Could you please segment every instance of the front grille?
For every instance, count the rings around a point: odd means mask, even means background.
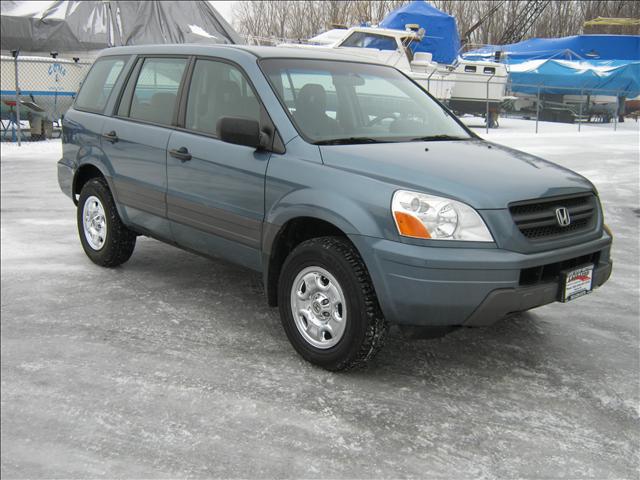
[[[522,234],[532,241],[537,241],[551,239],[591,229],[595,225],[597,212],[595,195],[590,193],[544,199],[539,199],[513,203],[509,208],[513,219]],[[562,207],[567,208],[571,222],[566,226],[559,226],[555,210]]]

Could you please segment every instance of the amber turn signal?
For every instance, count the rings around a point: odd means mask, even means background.
[[[409,214],[403,212],[395,211],[394,215],[399,232],[404,236],[416,238],[428,239],[432,238],[425,226],[420,220]]]

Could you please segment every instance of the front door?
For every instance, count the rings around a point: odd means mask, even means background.
[[[264,209],[264,183],[270,152],[258,151],[253,148],[223,142],[216,138],[216,123],[222,117],[241,117],[255,119],[262,122],[266,116],[251,86],[239,68],[227,62],[198,58],[194,66],[187,98],[183,131],[174,131],[169,138],[167,164],[167,212],[174,238],[179,245],[212,256],[219,256],[257,270],[261,268],[260,247]]]

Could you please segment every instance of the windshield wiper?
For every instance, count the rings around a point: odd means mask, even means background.
[[[469,138],[467,137],[454,136],[445,134],[441,134],[437,135],[426,136],[413,138],[409,141],[437,141],[458,140],[469,140]]]
[[[368,137],[348,137],[344,138],[341,138],[322,140],[313,143],[319,145],[337,145],[354,144],[377,143],[385,143],[385,140],[376,139]]]

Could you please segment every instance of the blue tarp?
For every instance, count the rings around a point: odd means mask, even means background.
[[[415,0],[389,13],[380,24],[380,27],[393,29],[404,30],[407,24],[417,24],[425,30],[425,35],[421,42],[414,44],[413,50],[420,52],[430,52],[433,56],[433,60],[439,63],[452,64],[457,58],[460,47],[460,41],[455,18],[441,11],[422,0]]]
[[[541,93],[568,94],[579,94],[597,89],[604,89],[612,91],[599,93],[614,95],[614,91],[619,91],[628,97],[640,95],[640,36],[628,35],[578,35],[568,37],[547,39],[537,38],[513,44],[500,46],[488,46],[465,53],[463,57],[468,60],[492,60],[496,51],[502,51],[501,61],[508,65],[510,82],[512,83],[512,91],[520,93],[536,93],[538,88],[521,85],[541,85]]]
[[[640,61],[614,60],[574,61],[551,59],[544,60],[531,60],[510,66],[510,73],[511,91],[520,93],[536,94],[539,85],[542,93],[579,95],[588,93],[606,95],[614,95],[619,94],[631,98],[640,94]]]
[[[546,59],[550,58],[572,60],[621,60],[640,61],[640,36],[634,35],[578,35],[559,38],[535,38],[513,44],[497,46],[493,45],[485,47],[465,53],[463,57],[469,60],[482,60],[493,59],[495,51],[503,51],[502,61],[510,64],[535,59]]]

